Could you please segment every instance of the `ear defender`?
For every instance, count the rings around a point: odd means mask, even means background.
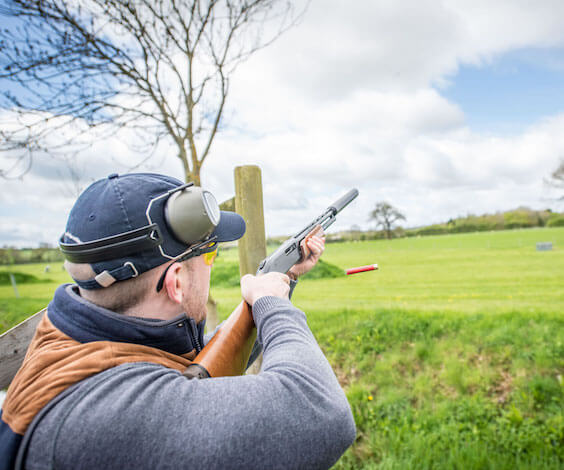
[[[165,253],[162,246],[167,228],[177,240],[195,250],[201,248],[200,244],[206,242],[220,221],[221,213],[218,203],[212,194],[189,182],[150,200],[145,214],[148,220],[149,224],[138,229],[108,237],[83,243],[64,243],[64,234],[59,241],[60,248],[67,260],[77,263],[95,263],[135,254],[147,250],[158,248],[164,258],[173,259],[178,256]],[[156,201],[163,198],[167,198],[164,204],[164,221],[167,227],[161,227],[151,219],[151,209]],[[163,223],[162,215],[158,218]],[[163,210],[161,205],[158,210]]]
[[[171,194],[167,200],[165,206],[165,218],[166,222],[176,238],[187,245],[191,245],[201,241],[207,239],[219,223],[221,214],[219,206],[214,196],[208,191],[203,190],[199,187],[193,186],[188,186]]]

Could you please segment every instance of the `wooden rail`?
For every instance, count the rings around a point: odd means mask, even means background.
[[[0,389],[6,388],[10,383],[23,361],[37,325],[41,319],[46,310],[42,310],[4,333],[0,337]]]

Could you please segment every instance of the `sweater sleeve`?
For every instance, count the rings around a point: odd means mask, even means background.
[[[254,304],[253,313],[258,330],[258,339],[264,349],[263,364],[259,375],[191,380],[187,380],[177,372],[151,364],[126,364],[104,372],[104,380],[89,388],[71,402],[64,402],[37,427],[28,454],[28,468],[44,468],[38,464],[52,459],[61,468],[89,468],[309,468],[330,468],[354,440],[355,426],[348,402],[331,368],[307,326],[305,315],[288,301],[272,297],[263,297]],[[40,441],[51,440],[53,435],[58,435],[57,442],[44,446]],[[45,447],[55,449],[54,457],[42,454]],[[77,391],[87,389],[87,383]]]

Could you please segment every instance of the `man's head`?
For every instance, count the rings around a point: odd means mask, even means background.
[[[128,290],[144,293],[147,289],[145,283],[155,282],[150,289],[155,293],[155,286],[171,288],[166,283],[167,274],[176,262],[183,261],[188,273],[201,264],[195,258],[215,250],[217,243],[239,239],[244,234],[245,224],[242,218],[235,213],[219,211],[216,201],[210,193],[193,186],[186,186],[176,179],[156,174],[128,174],[119,176],[114,174],[91,185],[81,194],[70,213],[66,229],[60,240],[60,246],[67,259],[68,270],[82,292],[91,293],[91,297],[115,297],[110,292],[119,291],[124,282],[130,280]]]

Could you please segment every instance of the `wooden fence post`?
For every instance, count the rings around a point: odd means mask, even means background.
[[[264,217],[261,172],[259,167],[255,165],[235,167],[235,206],[236,212],[244,218],[247,225],[247,229],[245,235],[238,241],[240,269],[240,273],[241,277],[246,274],[255,274],[259,264],[266,256],[266,243]]]
[[[255,274],[259,264],[266,256],[266,243],[264,217],[261,170],[255,165],[235,167],[235,211],[244,218],[247,226],[245,235],[238,242],[240,273],[241,277],[247,274]],[[247,373],[255,374],[259,372],[262,361],[262,354],[249,369]]]

